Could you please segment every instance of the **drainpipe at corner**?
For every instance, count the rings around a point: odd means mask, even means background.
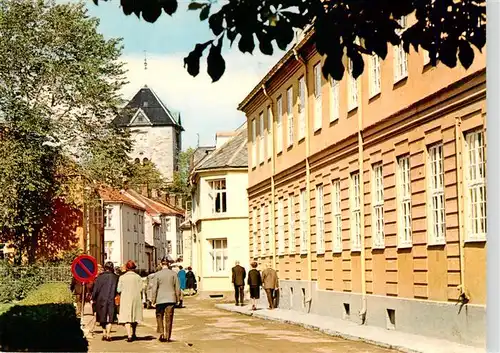
[[[272,232],[272,242],[270,238],[269,240],[272,244],[272,268],[276,270],[276,244],[275,219],[275,182],[274,178],[275,174],[274,135],[275,135],[274,118],[274,103],[272,99],[268,93],[266,89],[266,85],[264,82],[262,85],[262,90],[265,97],[269,100],[271,108],[272,122],[271,135],[272,146],[267,146],[267,148],[271,147],[271,202],[270,217],[273,221]]]

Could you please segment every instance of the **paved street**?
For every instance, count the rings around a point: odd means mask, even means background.
[[[171,343],[160,343],[157,338],[154,310],[144,310],[144,322],[138,329],[139,340],[131,343],[126,342],[126,335],[124,327],[114,326],[112,335],[114,339],[111,343],[101,341],[101,328],[96,328],[94,337],[89,337],[90,352],[142,352],[146,351],[197,352],[217,353],[225,351],[229,352],[260,353],[268,351],[278,352],[310,352],[325,353],[334,352],[383,353],[396,352],[360,342],[348,341],[305,329],[297,326],[277,323],[219,310],[214,307],[215,301],[188,298],[185,304],[187,308],[176,310],[174,326]]]

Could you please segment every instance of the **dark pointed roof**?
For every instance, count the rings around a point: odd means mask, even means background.
[[[117,118],[115,118],[114,123],[117,127],[138,126],[175,126],[184,132],[181,123],[180,113],[169,110],[166,105],[162,102],[156,94],[151,88],[144,86],[135,95],[122,110]]]

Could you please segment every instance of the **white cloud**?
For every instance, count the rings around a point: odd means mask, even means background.
[[[127,76],[129,83],[123,90],[124,98],[129,99],[145,84],[152,88],[169,108],[180,112],[185,132],[183,136],[183,147],[195,147],[197,143],[197,133],[200,137],[200,145],[207,145],[214,144],[215,132],[233,130],[242,124],[245,119],[244,114],[236,109],[238,105],[263,77],[284,53],[278,52],[272,57],[260,55],[244,55],[234,50],[225,54],[226,64],[226,70],[224,76],[217,83],[212,83],[210,78],[206,72],[206,59],[202,57],[200,73],[195,79],[189,75],[183,65],[183,59],[188,53],[148,56],[146,72],[144,68],[144,55],[124,56],[123,60],[126,64]]]

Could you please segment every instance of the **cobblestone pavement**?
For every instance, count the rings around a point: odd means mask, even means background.
[[[279,353],[299,352],[318,353],[343,352],[372,353],[390,353],[395,351],[386,349],[355,341],[349,341],[302,328],[297,326],[268,321],[219,310],[214,307],[215,301],[192,298],[186,298],[185,304],[186,308],[175,310],[172,343],[161,343],[157,340],[156,323],[153,310],[144,310],[144,321],[138,328],[137,332],[139,340],[131,343],[126,342],[125,327],[114,325],[112,334],[113,342],[105,342],[101,340],[102,330],[96,326],[94,337],[89,337],[90,352],[144,352],[148,351],[159,352],[199,352],[216,353],[223,352],[262,353],[268,351]]]

